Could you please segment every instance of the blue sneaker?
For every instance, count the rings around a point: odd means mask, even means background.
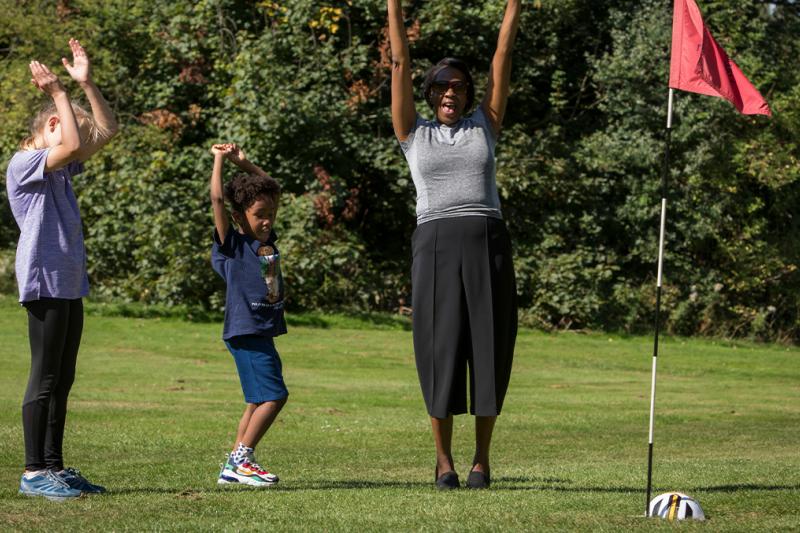
[[[19,493],[24,495],[33,497],[40,496],[51,500],[58,501],[80,497],[82,493],[78,490],[74,489],[69,486],[52,472],[48,470],[36,473],[38,474],[29,478],[23,474],[20,482]]]
[[[80,471],[73,468],[67,468],[59,472],[54,472],[55,476],[65,482],[70,488],[75,489],[87,494],[101,494],[106,492],[106,489],[102,486],[90,483],[87,479],[80,475]]]

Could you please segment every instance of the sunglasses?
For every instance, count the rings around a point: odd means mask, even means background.
[[[466,94],[468,86],[467,82],[461,81],[450,81],[438,80],[432,82],[431,86],[433,91],[438,94],[442,94],[446,93],[450,88],[457,94]]]

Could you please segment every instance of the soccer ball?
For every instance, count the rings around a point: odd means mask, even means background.
[[[670,521],[687,519],[696,520],[705,520],[705,516],[703,511],[698,502],[689,496],[678,492],[668,492],[660,495],[652,499],[649,505],[649,516],[663,518]]]

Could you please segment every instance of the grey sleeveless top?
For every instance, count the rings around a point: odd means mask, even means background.
[[[408,163],[417,194],[416,214],[418,225],[436,219],[475,215],[502,218],[496,182],[495,153],[496,138],[483,109],[479,107],[471,116],[463,118],[452,127],[417,116],[415,126],[406,140],[400,143]]]

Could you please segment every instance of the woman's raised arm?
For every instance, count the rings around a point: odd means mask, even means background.
[[[507,102],[510,86],[512,52],[518,28],[521,8],[521,0],[508,0],[502,24],[499,33],[497,46],[490,69],[486,95],[481,105],[496,134],[500,133]]]
[[[388,15],[392,68],[391,91],[391,99],[392,121],[395,134],[400,141],[405,141],[413,128],[416,121],[416,117],[411,72],[410,54],[403,19],[401,0],[388,0]]]

